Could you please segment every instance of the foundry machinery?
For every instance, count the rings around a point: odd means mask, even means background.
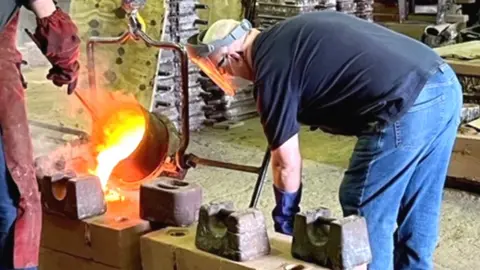
[[[129,179],[129,166],[133,165],[140,169],[141,175],[136,175],[135,183],[160,176],[164,176],[183,180],[188,170],[199,165],[209,166],[257,174],[258,176],[249,207],[256,207],[263,187],[270,158],[270,150],[267,148],[260,167],[241,165],[203,158],[193,154],[186,154],[190,136],[189,121],[188,58],[186,50],[179,44],[154,40],[145,33],[141,18],[138,13],[145,5],[146,0],[123,0],[122,8],[125,12],[125,16],[128,21],[128,29],[117,37],[90,37],[87,43],[87,62],[89,87],[94,95],[97,90],[95,67],[95,49],[96,45],[123,44],[129,41],[144,42],[147,46],[165,50],[172,50],[179,56],[180,62],[181,86],[181,131],[179,132],[167,117],[148,111],[142,107],[147,123],[146,129],[143,139],[136,149],[128,158],[117,165],[112,174],[122,175],[121,179]]]

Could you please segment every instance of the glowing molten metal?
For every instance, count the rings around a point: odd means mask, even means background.
[[[99,177],[103,188],[105,192],[105,197],[107,201],[114,201],[123,200],[124,198],[119,192],[109,188],[107,185],[114,169],[121,161],[129,157],[136,149],[142,140],[146,129],[146,119],[142,112],[134,107],[120,107],[113,111],[98,123],[94,123],[93,142],[94,151],[97,153],[96,158],[96,168],[91,172]]]

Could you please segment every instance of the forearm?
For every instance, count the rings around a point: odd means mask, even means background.
[[[274,181],[275,186],[280,189],[287,192],[296,192],[300,186],[301,182],[302,162],[298,140],[298,135],[296,134],[276,149],[272,151],[272,157],[271,161]]]
[[[36,16],[37,17],[41,19],[49,16],[53,14],[53,13],[56,9],[55,3],[51,0],[29,0],[27,2],[28,4],[28,8],[34,12]]]
[[[301,184],[301,179],[302,163],[298,139],[298,134],[296,134],[276,148],[272,148],[271,162],[272,166],[274,182],[274,186],[273,188],[276,206],[272,211],[272,216],[274,220],[274,225],[277,232],[285,233],[291,235],[293,232],[293,222],[295,214],[300,210],[299,205],[302,193]]]
[[[274,185],[278,188],[286,192],[295,192],[299,189],[301,182],[302,166],[302,162],[300,158],[296,164],[290,164],[286,165],[284,164],[280,164],[276,162],[272,162],[272,166]]]

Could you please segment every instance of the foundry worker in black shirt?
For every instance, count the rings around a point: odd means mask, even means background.
[[[383,270],[394,269],[433,269],[433,256],[438,236],[443,187],[460,119],[462,100],[461,86],[453,70],[431,49],[417,41],[373,23],[338,12],[321,11],[297,16],[281,22],[262,32],[252,28],[249,21],[219,20],[207,30],[190,38],[187,45],[189,56],[216,84],[229,94],[251,82],[255,85],[254,95],[263,128],[272,153],[273,187],[276,205],[272,212],[275,231],[291,235],[294,215],[298,212],[302,193],[301,171],[302,167],[298,136],[301,123],[330,133],[358,137],[357,143],[340,187],[340,202],[345,216],[355,214],[366,217],[373,259],[368,269]],[[322,205],[322,198],[318,198],[318,205]]]

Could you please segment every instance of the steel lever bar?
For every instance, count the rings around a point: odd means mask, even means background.
[[[256,208],[264,185],[267,172],[271,157],[271,153],[269,148],[267,148],[264,155],[261,166],[260,167],[241,165],[230,163],[209,159],[201,158],[193,154],[188,154],[185,158],[187,165],[194,168],[198,165],[202,165],[232,170],[246,172],[250,173],[254,173],[258,175],[257,179],[251,199],[249,206],[251,208]]]

